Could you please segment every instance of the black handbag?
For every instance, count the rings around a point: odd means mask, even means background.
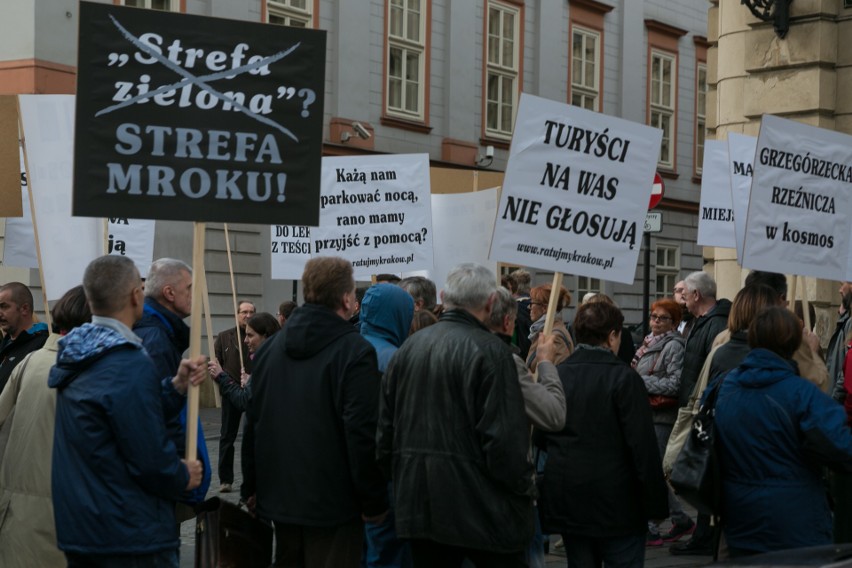
[[[271,565],[273,528],[231,503],[214,497],[197,506],[195,561],[195,568],[266,568]]]
[[[674,463],[669,481],[677,494],[700,513],[717,516],[721,515],[721,476],[717,449],[714,419],[716,402],[724,377],[722,377],[709,393],[705,402],[700,408],[698,414],[694,417],[692,427],[681,451]]]

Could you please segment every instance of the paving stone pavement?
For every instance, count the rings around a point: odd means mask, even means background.
[[[211,486],[208,497],[217,496],[235,504],[239,502],[239,487],[242,482],[240,463],[241,433],[237,439],[235,453],[235,480],[232,493],[219,493],[220,482],[218,476],[218,450],[221,422],[221,410],[213,408],[201,408],[200,415],[213,471]],[[670,554],[667,546],[646,549],[645,567],[650,568],[675,568],[707,565],[713,560],[706,556],[691,557],[675,556]],[[181,524],[180,568],[194,568],[195,538],[195,520],[190,520]],[[546,567],[551,568],[560,568],[568,566],[563,552],[557,549],[551,549],[551,554],[546,555]],[[669,524],[663,524],[662,531],[668,530]],[[553,537],[554,544],[559,537]]]

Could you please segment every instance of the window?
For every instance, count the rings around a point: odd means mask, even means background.
[[[519,88],[520,64],[519,46],[521,13],[519,8],[496,2],[490,0],[487,5],[487,22],[485,96],[485,136],[509,140],[511,138],[513,121],[516,108]]]
[[[425,121],[425,97],[426,21],[426,0],[389,0],[387,7],[387,27],[388,41],[386,89],[386,113],[393,117],[419,121]]]
[[[670,169],[674,168],[674,154],[675,84],[676,57],[661,52],[653,51],[651,57],[650,124],[663,130],[660,155],[659,165]]]
[[[309,27],[313,27],[312,0],[268,0],[266,4],[267,22],[273,24],[304,28]]]
[[[680,248],[676,245],[671,245],[657,244],[656,249],[656,299],[672,296],[675,283],[678,281],[678,275],[680,271]]]
[[[696,100],[695,104],[696,108],[695,159],[695,171],[699,176],[702,172],[706,122],[707,71],[706,64],[701,63],[697,65],[695,94]]]
[[[584,296],[588,293],[602,293],[602,282],[600,279],[596,278],[581,276],[577,276],[577,282],[576,297],[574,303],[575,305],[579,305],[582,301]]]
[[[178,11],[179,7],[179,0],[124,0],[123,3],[126,6],[141,8],[153,9],[167,11]]]
[[[599,107],[600,55],[600,33],[578,27],[573,27],[572,31],[571,66],[571,104],[587,109],[597,111]]]

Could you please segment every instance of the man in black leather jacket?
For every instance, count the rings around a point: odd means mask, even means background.
[[[397,517],[396,529],[400,537],[410,539],[415,566],[460,566],[466,557],[479,567],[526,566],[523,552],[533,537],[532,499],[534,495],[533,468],[528,458],[530,432],[516,370],[509,347],[482,325],[489,318],[496,291],[494,274],[484,267],[467,262],[451,270],[441,296],[445,309],[438,323],[411,336],[392,359],[382,381],[377,449],[380,466],[392,477]]]

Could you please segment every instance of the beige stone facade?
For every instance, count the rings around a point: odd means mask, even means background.
[[[790,30],[783,39],[776,34],[772,23],[759,20],[738,0],[711,0],[708,15],[708,55],[707,138],[724,139],[729,132],[757,135],[762,114],[773,114],[820,127],[852,134],[852,2],[847,9],[845,0],[794,0],[790,5]],[[837,282],[806,278],[797,285],[797,298],[807,297],[816,309],[815,329],[826,344],[833,330],[839,298]],[[733,249],[705,248],[705,267],[718,281],[720,296],[732,298],[740,288],[748,271],[739,268]]]

